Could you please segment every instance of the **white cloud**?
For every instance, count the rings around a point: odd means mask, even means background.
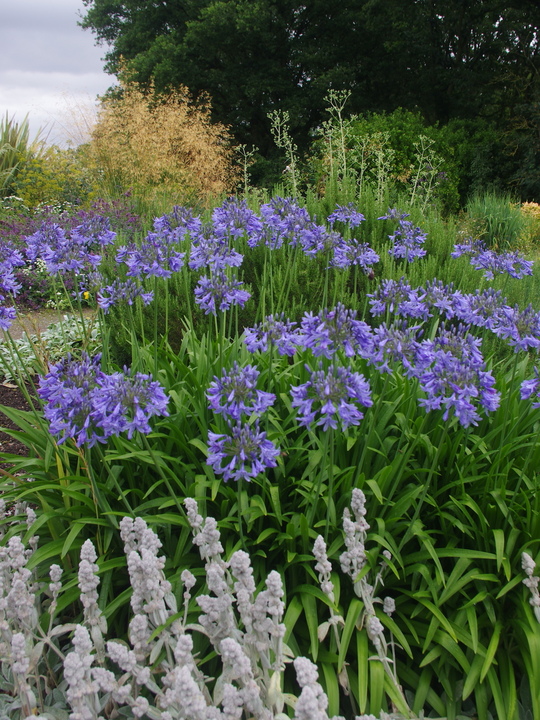
[[[105,92],[115,79],[103,72],[103,58],[107,48],[94,46],[94,35],[76,25],[84,9],[82,0],[18,0],[1,9],[0,42],[2,49],[2,63],[0,67],[0,116],[7,114],[20,122],[28,114],[33,136],[45,125],[49,131],[48,141],[64,145],[69,139],[70,133],[66,127],[66,113],[78,105],[87,107],[95,104],[96,96]]]

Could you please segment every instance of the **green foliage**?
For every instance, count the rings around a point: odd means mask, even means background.
[[[320,192],[324,192],[332,182],[342,182],[347,176],[357,183],[361,190],[366,185],[373,185],[380,202],[387,191],[395,193],[409,194],[412,204],[416,203],[424,210],[435,201],[447,214],[458,207],[459,199],[457,190],[458,178],[451,150],[436,126],[428,127],[420,115],[400,108],[392,113],[368,113],[362,116],[344,117],[343,112],[348,95],[343,95],[341,103],[335,100],[339,97],[335,94],[328,97],[331,119],[322,125],[321,138],[314,144],[310,161],[313,175],[311,182]]]
[[[19,124],[7,115],[0,121],[0,199],[13,193],[14,184],[18,174],[28,161],[35,156],[39,157],[42,150],[42,145],[39,140],[40,132],[34,139],[30,139],[30,132],[28,116]]]
[[[445,4],[411,3],[407,0],[347,0],[331,4],[318,0],[306,4],[278,1],[209,0],[172,7],[136,1],[87,0],[83,25],[108,45],[107,69],[118,75],[126,62],[136,81],[147,87],[152,81],[160,94],[182,84],[196,96],[210,95],[216,120],[231,128],[238,143],[259,147],[262,160],[258,168],[258,180],[267,185],[277,151],[273,148],[268,114],[278,108],[290,113],[292,139],[303,152],[325,119],[324,100],[329,88],[351,92],[351,113],[393,113],[399,107],[420,115],[430,127],[455,122],[478,128],[483,124],[497,134],[496,147],[504,146],[504,163],[501,154],[470,156],[471,137],[463,137],[464,149],[455,153],[469,156],[471,163],[467,168],[476,184],[483,177],[488,185],[500,178],[504,190],[514,185],[526,200],[533,200],[537,191],[538,66],[537,37],[540,20],[535,6],[515,0],[501,7],[495,0],[483,0],[469,6],[455,0]],[[470,184],[461,177],[459,191],[463,201]],[[491,177],[484,172],[489,164],[496,171]],[[455,199],[453,191],[446,202],[450,209]]]
[[[14,192],[31,208],[41,205],[53,205],[61,209],[86,204],[95,197],[95,181],[90,170],[86,164],[81,150],[75,149],[62,150],[56,147],[49,147],[38,156],[30,159],[21,167],[13,186]]]
[[[527,608],[521,583],[521,551],[538,552],[540,533],[538,480],[540,411],[519,396],[520,382],[528,377],[533,363],[529,355],[510,352],[502,340],[483,344],[503,399],[499,409],[467,429],[438,409],[428,413],[417,402],[424,396],[417,382],[391,361],[388,374],[375,371],[364,358],[339,352],[339,362],[369,377],[373,402],[360,424],[342,431],[299,425],[289,389],[307,381],[308,370],[328,361],[301,348],[293,358],[268,351],[250,355],[239,334],[243,327],[282,310],[291,318],[343,302],[369,321],[366,295],[382,279],[406,277],[414,287],[436,277],[464,292],[473,292],[481,282],[466,258],[449,258],[457,233],[453,222],[442,222],[434,210],[400,204],[400,210],[411,212],[411,220],[428,231],[427,256],[408,265],[392,259],[387,252],[396,221],[377,219],[387,212],[389,195],[379,198],[376,187],[367,185],[361,195],[365,222],[352,230],[337,224],[335,229],[369,243],[381,256],[374,276],[330,267],[328,252],[312,259],[287,243],[280,251],[260,246],[248,249],[246,236],[234,239],[235,248],[246,255],[241,270],[254,296],[244,309],[208,318],[192,304],[194,275],[184,268],[167,281],[150,279],[146,289],[156,290],[156,304],[145,309],[140,302],[102,316],[103,364],[107,372],[128,361],[134,372],[152,373],[169,395],[169,416],[154,419],[150,435],[116,436],[89,449],[55,441],[39,408],[30,413],[2,409],[21,428],[12,433],[28,447],[28,458],[4,456],[12,465],[0,489],[6,502],[26,501],[37,508],[40,545],[32,560],[37,579],[43,581],[52,561],[61,564],[73,593],[65,597],[65,614],[76,618],[76,567],[81,543],[91,537],[98,550],[101,580],[100,605],[115,636],[125,633],[130,589],[117,527],[122,515],[143,517],[160,535],[174,592],[180,596],[179,568],[202,575],[201,563],[191,547],[182,499],[195,497],[203,514],[218,518],[225,557],[240,548],[249,550],[257,584],[274,568],[283,575],[287,592],[286,641],[293,651],[317,659],[333,711],[350,715],[388,711],[403,702],[378,659],[362,622],[364,607],[353,582],[339,579],[336,569],[345,546],[340,526],[354,488],[362,488],[367,498],[366,578],[384,580],[384,595],[396,600],[396,612],[389,618],[376,604],[374,611],[385,628],[406,702],[415,712],[450,717],[475,713],[482,720],[495,714],[502,719],[515,720],[519,702],[536,707],[537,674],[534,639],[523,643]],[[261,373],[257,385],[277,398],[260,426],[281,450],[276,466],[247,483],[224,482],[207,463],[209,433],[228,433],[224,419],[208,410],[208,385],[234,363],[255,363]],[[311,547],[318,534],[325,536],[334,570],[335,596],[332,602],[317,586]],[[322,198],[312,192],[305,200],[310,213],[322,222],[336,205],[359,199],[346,181]],[[525,304],[539,299],[538,275],[519,282],[510,279],[504,292],[512,303],[521,292]],[[432,337],[441,319],[437,316],[423,320],[424,337]],[[328,623],[339,614],[344,623],[334,632]],[[111,263],[105,277],[118,277],[118,267]],[[210,648],[201,642],[200,656],[205,658]],[[498,278],[492,287],[504,288]]]
[[[520,209],[511,196],[492,193],[474,195],[467,204],[467,215],[472,224],[474,236],[485,242],[488,247],[502,251],[516,248],[525,234],[527,221]]]

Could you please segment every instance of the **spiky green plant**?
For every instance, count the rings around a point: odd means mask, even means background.
[[[6,113],[5,117],[0,122],[0,197],[8,197],[11,193],[13,183],[19,171],[27,160],[39,154],[43,147],[43,142],[40,138],[41,130],[31,139],[28,115],[20,123]]]

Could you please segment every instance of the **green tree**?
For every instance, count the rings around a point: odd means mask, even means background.
[[[312,130],[324,120],[324,98],[329,88],[351,90],[349,113],[390,112],[399,107],[420,112],[429,123],[445,123],[454,118],[485,118],[502,128],[509,119],[512,107],[526,99],[539,82],[540,7],[536,0],[449,0],[445,4],[431,0],[313,0],[304,4],[288,0],[163,0],[149,3],[142,0],[84,0],[87,10],[81,25],[94,31],[98,40],[110,43],[106,69],[117,75],[125,62],[131,78],[145,85],[153,81],[158,92],[180,85],[187,86],[193,94],[208,93],[212,99],[213,118],[231,127],[238,142],[257,146],[265,156],[272,146],[268,113],[277,109],[289,112],[291,132],[301,151],[310,142]]]

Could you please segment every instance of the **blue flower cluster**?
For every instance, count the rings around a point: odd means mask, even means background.
[[[102,371],[100,354],[91,358],[84,353],[80,360],[69,356],[52,366],[44,377],[40,377],[38,393],[41,399],[45,401],[44,416],[49,421],[51,434],[55,435],[61,443],[72,437],[78,447],[86,444],[90,448],[98,442],[105,443],[109,437],[126,431],[130,439],[135,432],[149,433],[151,429],[148,421],[153,415],[167,416],[168,399],[160,384],[152,380],[151,376],[139,373],[132,375],[126,370],[108,375]]]
[[[270,348],[275,347],[280,355],[294,355],[300,342],[300,336],[297,330],[297,323],[285,319],[283,313],[278,317],[268,316],[260,323],[252,328],[246,328],[244,332],[244,341],[249,352],[266,351]]]
[[[41,228],[34,234],[26,237],[27,248],[26,253],[29,260],[33,262],[39,257],[43,260],[49,273],[53,274],[72,272],[81,273],[97,267],[102,262],[102,247],[113,243],[116,235],[110,228],[109,220],[103,218],[95,218],[76,227],[67,234],[58,224],[48,222],[42,224]]]
[[[469,239],[468,241],[455,245],[454,250],[450,257],[457,258],[464,255],[470,256],[470,264],[476,269],[483,270],[485,279],[493,280],[495,273],[506,274],[516,279],[520,279],[532,273],[533,261],[527,261],[519,252],[508,252],[499,254],[492,250],[487,248],[483,241]]]
[[[424,232],[410,221],[400,218],[398,226],[393,234],[389,235],[389,239],[393,241],[393,247],[389,249],[388,253],[397,259],[403,259],[408,262],[412,262],[417,259],[426,255],[426,250],[423,246],[428,234]]]
[[[328,371],[323,370],[321,364],[318,370],[312,370],[306,365],[310,378],[306,383],[291,387],[292,401],[292,406],[298,409],[299,423],[304,426],[308,426],[314,423],[326,430],[330,428],[336,429],[339,422],[344,430],[351,425],[358,425],[363,416],[363,412],[357,406],[369,407],[373,404],[368,383],[362,375],[340,366],[332,365]]]
[[[5,241],[0,248],[0,302],[4,302],[7,295],[13,298],[17,295],[21,287],[16,278],[14,272],[14,268],[24,266],[25,262],[22,254],[9,243]],[[8,330],[16,316],[16,309],[12,306],[0,306],[0,329],[4,330]]]
[[[259,419],[275,401],[275,395],[257,389],[256,385],[259,375],[258,369],[251,365],[242,368],[235,362],[232,370],[220,378],[215,377],[208,390],[209,407],[224,418],[228,426],[228,432],[223,434],[208,432],[208,455],[207,462],[217,474],[223,475],[224,480],[245,480],[250,481],[266,469],[276,466],[279,450],[266,436],[265,432],[261,431]]]
[[[242,368],[235,362],[231,371],[220,378],[215,377],[207,392],[207,397],[210,402],[210,408],[215,412],[239,422],[244,414],[248,417],[252,415],[260,416],[275,402],[275,394],[255,389],[259,373],[256,367],[252,365],[248,365]]]

